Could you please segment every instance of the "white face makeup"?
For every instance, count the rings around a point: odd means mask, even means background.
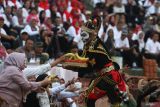
[[[85,45],[89,39],[89,33],[85,31],[82,31],[80,35],[81,35],[82,40],[84,43]]]

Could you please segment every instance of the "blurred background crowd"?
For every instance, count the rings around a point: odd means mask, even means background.
[[[82,51],[84,44],[80,34],[81,30],[81,26],[92,16],[100,16],[102,20],[101,27],[98,33],[99,38],[103,41],[109,52],[112,57],[121,58],[122,60],[122,66],[135,67],[143,67],[143,61],[146,59],[152,59],[156,60],[156,64],[160,67],[160,38],[159,40],[160,32],[160,0],[0,0],[0,36],[1,40],[0,51],[0,58],[5,60],[6,52],[9,54],[16,51],[16,52],[25,53],[27,57],[29,63],[33,63],[37,61],[42,64],[46,63],[50,59],[55,59],[65,53],[70,52],[76,53]],[[143,85],[147,84],[148,88],[142,88],[145,90],[149,90],[147,94],[141,96],[147,102],[151,101],[148,100],[151,92],[157,92],[155,97],[154,102],[159,100],[159,96],[158,92],[160,92],[157,87],[159,86],[159,82],[155,81],[154,88],[150,86],[148,80],[144,79],[143,83],[141,79],[142,86]],[[138,84],[138,82],[132,84],[130,81],[126,81],[130,84],[129,87],[133,85]],[[140,101],[138,96],[135,100]]]
[[[83,41],[80,35],[81,27],[90,17],[94,15],[102,17],[102,23],[98,35],[105,44],[108,49],[111,56],[115,56],[123,58],[123,65],[126,65],[130,67],[142,67],[143,58],[156,59],[159,66],[159,60],[160,53],[159,34],[160,30],[159,26],[160,20],[160,0],[86,0],[88,1],[82,0],[1,0],[0,5],[0,25],[1,41],[9,54],[14,51],[21,52],[25,52],[28,59],[40,57],[42,53],[48,53],[49,58],[55,58],[64,53],[69,52],[73,49],[75,51],[82,50],[84,45]]]

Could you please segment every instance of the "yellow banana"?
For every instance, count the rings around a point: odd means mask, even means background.
[[[57,75],[53,74],[49,76],[49,80],[52,81],[54,80]]]
[[[88,59],[89,58],[81,57],[76,53],[75,55],[77,59],[84,61],[87,61]]]
[[[77,54],[79,53],[73,54],[75,53],[68,53],[64,55],[67,57],[69,57],[69,59],[74,59],[72,60],[78,59],[83,61],[87,61],[88,59],[89,58],[81,57]]]
[[[75,54],[71,53],[64,54],[66,55],[64,56],[69,57],[70,61],[72,59],[75,59]]]

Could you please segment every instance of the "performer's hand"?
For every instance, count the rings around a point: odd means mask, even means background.
[[[51,67],[53,67],[62,62],[67,58],[65,57],[67,56],[63,55],[62,56],[58,58],[54,61],[51,63],[50,62]]]
[[[61,56],[57,59],[59,63],[63,62],[67,57],[64,55]]]

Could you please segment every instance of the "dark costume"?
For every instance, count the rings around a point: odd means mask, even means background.
[[[115,68],[114,64],[115,64],[111,59],[105,46],[102,42],[97,36],[90,42],[85,45],[82,55],[82,57],[89,58],[88,63],[88,67],[91,67],[93,73],[93,71],[95,71],[93,80],[91,82],[88,89],[85,94],[86,99],[87,107],[95,107],[95,101],[100,98],[106,95],[109,97],[111,103],[114,104],[119,104],[121,103],[123,99],[122,98],[123,95],[122,95],[126,90],[125,83],[122,78],[118,70],[116,69]],[[96,18],[93,18],[86,23],[84,27],[82,27],[82,32],[88,33],[89,35],[93,34],[91,32],[97,29],[100,29],[97,27],[101,24],[100,19]],[[80,70],[79,73],[84,72],[86,71],[84,70]],[[82,38],[83,40],[83,37]]]

